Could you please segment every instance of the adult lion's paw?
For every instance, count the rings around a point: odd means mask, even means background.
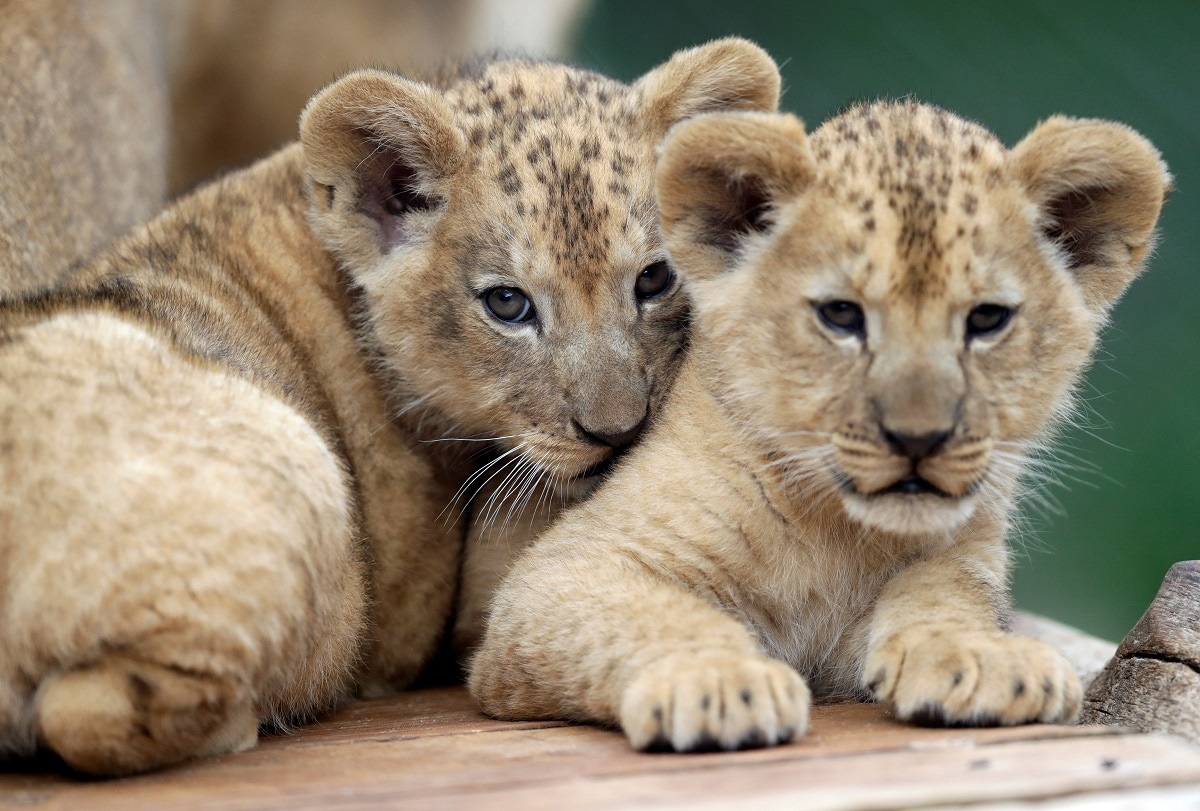
[[[640,750],[709,751],[719,749],[730,750],[776,745],[802,736],[807,725],[811,693],[800,676],[784,663],[764,657],[724,652],[673,654],[655,662],[630,683],[621,701],[620,724],[634,747]]]
[[[864,670],[864,685],[879,700],[892,706],[899,719],[926,725],[959,725],[972,726],[1011,725],[1031,722],[1070,723],[1078,716],[1082,692],[1078,677],[1061,653],[1041,641],[1002,632],[966,632],[949,629],[914,628],[893,635],[871,649]]]

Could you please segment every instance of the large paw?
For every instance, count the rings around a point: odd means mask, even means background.
[[[717,749],[730,750],[774,745],[800,737],[806,729],[810,702],[809,690],[799,675],[789,666],[766,657],[722,652],[675,654],[659,660],[636,677],[625,690],[620,711],[620,724],[634,747],[641,750],[709,751]]]
[[[894,635],[870,649],[864,671],[864,685],[879,700],[891,705],[899,719],[927,725],[958,725],[975,726],[1008,725],[1032,722],[1069,723],[1079,714],[1082,692],[1080,683],[1071,666],[1058,651],[1044,642],[1003,632],[965,632],[953,629],[913,628]]]
[[[122,775],[163,767],[192,757],[239,751],[253,746],[257,739],[257,721],[242,690],[215,677],[189,673],[133,659],[111,657],[102,662],[51,677],[39,687],[35,712],[40,739],[76,770],[96,775]]]

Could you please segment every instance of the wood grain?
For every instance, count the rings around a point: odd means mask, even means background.
[[[47,763],[37,772],[0,774],[0,807],[125,809],[130,807],[243,809],[258,808],[377,808],[599,809],[637,805],[655,808],[722,808],[736,802],[771,808],[871,808],[934,803],[1019,802],[1134,790],[1200,789],[1200,750],[1164,736],[1124,734],[1107,727],[1030,726],[972,730],[925,729],[899,724],[881,706],[849,703],[815,707],[808,737],[794,745],[754,751],[697,755],[645,755],[631,751],[621,734],[600,728],[559,723],[507,723],[482,717],[462,688],[438,688],[354,704],[324,721],[288,735],[269,737],[251,752],[201,760],[161,773],[104,782],[80,780]]]
[[[1085,695],[1083,717],[1084,722],[1120,725],[1144,731],[1168,732],[1200,743],[1200,560],[1176,563],[1169,571],[1156,597],[1141,619],[1118,648],[1115,655],[1097,677]]]

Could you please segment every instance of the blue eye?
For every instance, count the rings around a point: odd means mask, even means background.
[[[855,303],[843,300],[834,300],[816,304],[815,308],[822,323],[833,332],[861,337],[865,336],[865,316],[861,307]]]
[[[503,322],[513,324],[524,323],[534,318],[535,312],[533,305],[529,298],[519,289],[506,287],[496,287],[485,291],[481,297],[486,308],[492,316]]]

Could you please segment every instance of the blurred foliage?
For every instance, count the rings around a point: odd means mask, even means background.
[[[1141,615],[1171,562],[1200,557],[1200,373],[1200,320],[1192,309],[1200,291],[1200,274],[1193,269],[1200,248],[1200,4],[1190,0],[1131,3],[1108,0],[992,0],[889,3],[855,0],[820,5],[786,0],[727,2],[597,0],[583,26],[574,56],[578,62],[625,79],[634,78],[678,49],[734,33],[761,43],[784,66],[784,107],[815,126],[847,103],[859,99],[910,94],[978,120],[1012,145],[1041,119],[1053,113],[1110,118],[1131,124],[1160,147],[1177,180],[1161,224],[1163,241],[1147,273],[1120,304],[1084,391],[1084,428],[1066,434],[1060,459],[1070,467],[1059,486],[1045,490],[1053,508],[1029,508],[1032,529],[1017,540],[1015,586],[1018,605],[1119,640]]]

